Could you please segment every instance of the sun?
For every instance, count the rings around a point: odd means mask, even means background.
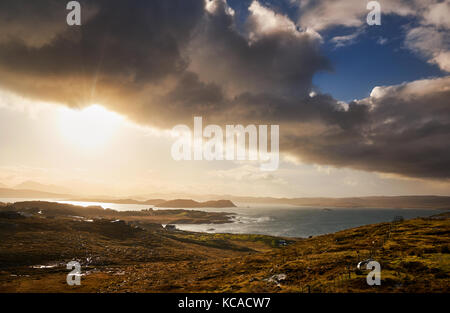
[[[61,108],[59,118],[60,132],[64,140],[70,144],[75,145],[81,148],[90,149],[96,148],[108,142],[114,134],[123,118],[119,115],[110,111],[99,105],[95,104],[81,110],[77,110],[66,108]]]

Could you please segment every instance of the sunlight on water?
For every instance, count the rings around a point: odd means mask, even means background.
[[[227,212],[235,214],[231,223],[223,224],[176,224],[178,229],[189,231],[214,233],[261,234],[277,236],[298,237],[305,237],[331,233],[350,228],[370,224],[392,221],[395,216],[402,216],[406,219],[428,216],[444,212],[446,210],[424,209],[387,209],[365,208],[337,208],[331,209],[325,208],[298,207],[286,205],[269,205],[259,204],[237,203],[238,207],[230,208],[203,208],[199,209],[185,208],[189,210],[196,210],[214,212]],[[82,206],[99,206],[120,211],[149,209],[152,205],[130,204],[120,204],[100,202],[47,200],[41,201],[52,201]],[[30,201],[30,199],[8,198],[0,199],[0,202]],[[163,208],[169,210],[174,208]]]

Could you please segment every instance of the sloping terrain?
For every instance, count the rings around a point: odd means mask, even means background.
[[[365,226],[307,239],[286,239],[256,235],[206,234],[164,230],[159,224],[148,224],[144,227],[125,222],[103,219],[90,222],[85,220],[72,220],[65,217],[25,217],[15,212],[2,212],[0,219],[0,292],[450,292],[450,213],[439,216]],[[356,269],[357,263],[370,257],[381,264],[381,286],[368,286],[366,282],[367,271]],[[81,263],[83,276],[81,286],[67,286],[66,279],[68,271],[64,264],[74,259]]]

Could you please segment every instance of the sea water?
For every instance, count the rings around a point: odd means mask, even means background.
[[[359,226],[383,222],[390,222],[397,216],[401,216],[405,219],[420,217],[425,217],[444,212],[446,210],[407,208],[402,209],[394,208],[336,208],[314,207],[302,207],[286,205],[275,205],[244,203],[236,203],[238,207],[230,208],[203,208],[199,209],[185,208],[179,209],[196,210],[214,212],[228,212],[233,214],[232,223],[218,224],[175,224],[178,229],[197,232],[220,233],[251,234],[260,234],[276,236],[297,237],[307,237],[336,232],[342,230]],[[131,204],[121,204],[96,202],[45,200],[84,206],[100,206],[120,211],[131,210],[139,210],[151,208],[151,205]],[[0,199],[0,202],[30,201],[28,199]]]

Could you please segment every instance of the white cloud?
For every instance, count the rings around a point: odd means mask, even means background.
[[[448,72],[450,72],[450,51],[443,51],[438,53],[433,57],[432,62],[438,64],[441,68],[442,69]]]
[[[426,24],[448,29],[450,26],[450,0],[445,1],[440,3],[436,3],[432,5],[430,5],[423,15],[424,23]]]
[[[249,35],[250,41],[254,41],[268,35],[280,33],[287,33],[299,37],[306,34],[320,42],[322,39],[321,35],[311,28],[306,27],[303,31],[297,28],[296,24],[287,16],[276,12],[262,5],[257,1],[253,1],[248,9],[250,13],[248,24],[251,25]]]
[[[253,1],[248,9],[251,14],[251,17],[254,23],[255,28],[254,30],[256,34],[266,35],[268,34],[280,32],[290,32],[294,34],[297,33],[296,27],[294,23],[286,16],[277,13],[263,6],[257,1]]]
[[[366,16],[369,12],[366,8],[367,1],[355,0],[318,0],[314,1],[306,0],[298,0],[300,3],[300,14],[299,24],[305,28],[309,27],[313,28],[317,31],[322,31],[328,28],[339,25],[349,27],[359,27],[366,23]],[[415,14],[416,10],[424,6],[424,1],[410,1],[393,0],[389,1],[385,1],[381,4],[382,14],[393,13],[404,16],[406,15]]]
[[[409,29],[406,34],[405,43],[406,47],[426,58],[429,63],[436,64],[444,71],[450,72],[450,53],[449,49],[450,43],[449,33],[450,23],[450,0],[441,1],[439,0],[413,0],[409,1],[395,0],[381,2],[382,15],[393,14],[401,16],[409,16],[415,18],[420,25]],[[366,21],[366,16],[369,12],[366,8],[366,2],[359,0],[319,0],[315,1],[303,0],[299,0],[300,16],[298,23],[302,28],[311,28],[319,32],[337,26],[342,26],[354,28],[359,28],[356,32],[349,35],[336,36],[330,40],[339,47],[354,43],[358,36],[363,32]],[[377,43],[384,44],[387,42],[387,38],[380,38]]]
[[[429,94],[446,92],[450,90],[450,76],[432,79],[424,79],[398,85],[390,86],[378,86],[373,89],[369,97],[376,99],[394,97],[394,95],[397,99],[408,100]]]
[[[384,44],[388,43],[388,39],[383,37],[380,37],[377,41],[377,43],[381,45],[386,45]]]
[[[213,13],[220,9],[220,8],[222,4],[225,8],[227,14],[233,16],[234,16],[235,12],[228,4],[226,1],[227,0],[206,0],[205,3],[205,8],[209,13]]]
[[[364,28],[360,28],[359,30],[351,34],[342,36],[336,36],[331,39],[331,41],[335,44],[336,48],[337,48],[350,45],[356,42],[357,38],[364,32]]]
[[[55,108],[56,104],[49,103],[41,101],[35,101],[21,96],[8,91],[2,90],[0,88],[0,109],[5,109],[13,111],[20,112],[27,114],[30,118],[34,119],[38,118],[39,114],[44,111],[48,111]]]
[[[450,38],[448,34],[448,30],[440,30],[430,26],[420,26],[409,30],[406,36],[405,45],[410,49],[415,52],[425,56],[429,61],[431,63],[437,64],[440,68],[450,73],[450,52],[449,50]]]

